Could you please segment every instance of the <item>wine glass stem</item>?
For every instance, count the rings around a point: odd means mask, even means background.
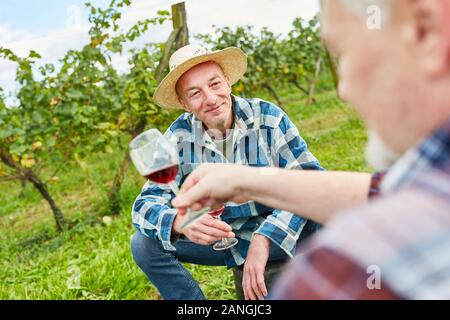
[[[180,190],[178,186],[175,181],[174,179],[173,181],[169,182],[169,185],[171,189],[174,193],[177,196],[180,192]],[[191,213],[191,209],[189,207],[187,210],[188,215],[189,214]]]
[[[169,183],[170,188],[171,188],[175,195],[178,195],[180,191],[179,187],[178,186],[175,181],[173,181]]]
[[[219,221],[221,221],[220,215],[216,216],[213,217],[213,218]],[[221,241],[223,243],[224,243],[226,238],[221,238],[220,242]]]

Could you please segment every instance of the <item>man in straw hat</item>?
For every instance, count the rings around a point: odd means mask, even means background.
[[[322,0],[322,32],[327,45],[340,59],[340,96],[353,104],[370,129],[367,157],[372,164],[385,172],[375,174],[371,181],[359,174],[339,172],[298,172],[275,169],[279,172],[274,175],[264,175],[265,168],[259,171],[249,168],[229,165],[221,168],[211,165],[199,168],[190,175],[183,186],[182,193],[172,203],[178,207],[201,206],[206,198],[211,205],[213,197],[218,201],[231,200],[236,202],[252,200],[283,209],[326,223],[326,227],[310,243],[283,274],[272,292],[275,299],[450,299],[450,0]],[[366,204],[364,198],[368,193],[378,196]],[[267,183],[278,187],[269,189],[261,188]]]
[[[164,108],[181,108],[185,111],[169,128],[166,133],[169,140],[176,141],[180,157],[179,173],[176,180],[180,185],[198,164],[203,162],[224,163],[237,163],[259,167],[274,166],[292,169],[322,170],[317,160],[308,150],[305,141],[301,138],[297,129],[282,110],[271,103],[258,99],[245,99],[231,95],[231,86],[245,74],[247,63],[246,55],[239,49],[232,47],[211,53],[199,45],[188,45],[176,51],[170,58],[170,72],[161,82],[154,94],[154,100]],[[174,196],[166,185],[147,182],[133,205],[133,224],[138,230],[130,241],[134,260],[160,292],[164,299],[205,299],[204,294],[189,272],[183,267],[182,262],[231,267],[243,265],[243,288],[245,299],[262,299],[269,293],[264,278],[264,271],[268,261],[283,261],[293,256],[298,242],[317,229],[319,225],[285,211],[271,208],[252,202],[243,204],[227,203],[220,222],[207,214],[186,228],[180,228],[186,216],[179,215],[169,202]],[[212,245],[220,239],[238,237],[238,243],[232,248],[222,251],[213,250]]]

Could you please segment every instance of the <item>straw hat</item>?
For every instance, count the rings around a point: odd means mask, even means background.
[[[169,63],[170,71],[164,79],[160,83],[155,92],[153,97],[155,102],[165,108],[182,108],[177,95],[175,87],[178,80],[184,73],[193,67],[201,63],[209,61],[213,61],[219,64],[232,85],[238,81],[245,73],[247,66],[247,57],[241,49],[234,47],[229,47],[222,50],[211,52],[201,46],[192,44],[178,49],[171,57]]]

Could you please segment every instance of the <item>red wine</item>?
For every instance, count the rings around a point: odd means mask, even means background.
[[[221,207],[215,210],[207,212],[209,213],[207,214],[215,218],[219,217],[223,212],[225,208],[224,206]]]
[[[174,180],[177,174],[178,170],[178,165],[172,165],[174,166],[167,167],[151,173],[147,175],[145,175],[146,178],[157,183],[167,184],[168,183]]]

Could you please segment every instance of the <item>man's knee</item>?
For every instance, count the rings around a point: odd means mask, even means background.
[[[131,250],[133,258],[137,265],[141,266],[144,261],[148,262],[149,258],[156,250],[160,251],[158,241],[149,238],[143,235],[140,231],[136,231],[131,238],[130,243]]]

